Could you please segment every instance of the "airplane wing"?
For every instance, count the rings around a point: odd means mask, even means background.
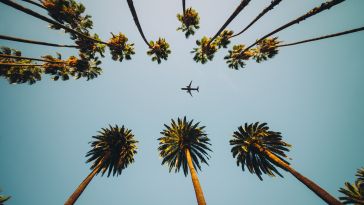
[[[192,80],[188,86],[189,87],[191,87],[192,83]]]
[[[187,91],[191,96],[192,98],[193,96],[191,92],[191,90],[187,90]]]

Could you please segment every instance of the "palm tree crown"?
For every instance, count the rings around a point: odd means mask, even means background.
[[[253,124],[249,124],[245,123],[244,127],[242,126],[238,127],[238,131],[234,132],[232,141],[231,139],[229,144],[233,146],[231,150],[234,158],[236,157],[238,167],[241,163],[244,172],[245,165],[251,173],[255,174],[262,180],[261,173],[267,174],[271,176],[275,176],[274,172],[275,173],[282,177],[282,176],[275,167],[276,163],[268,157],[262,153],[265,150],[269,151],[286,163],[290,164],[282,158],[287,158],[285,151],[289,151],[290,145],[282,141],[282,137],[280,132],[269,131],[269,128],[266,123],[261,123],[257,122]]]
[[[345,182],[345,187],[339,189],[339,192],[343,193],[345,196],[339,198],[343,203],[344,204],[351,204],[360,205],[364,204],[364,168],[360,168],[362,169],[358,169],[356,176],[358,177],[354,184],[350,184],[349,182]]]
[[[160,133],[164,136],[158,139],[160,145],[158,149],[160,152],[160,156],[163,158],[162,165],[167,163],[170,171],[174,168],[177,173],[182,166],[184,174],[186,177],[188,173],[188,167],[186,155],[185,150],[187,149],[190,151],[194,167],[201,170],[200,162],[204,163],[208,165],[207,159],[211,158],[207,151],[212,151],[209,147],[210,143],[209,142],[210,140],[204,130],[205,126],[199,126],[199,122],[194,124],[193,120],[187,121],[185,117],[182,119],[178,118],[176,123],[172,118],[172,122],[170,126],[164,125],[166,129]]]
[[[96,140],[90,142],[92,148],[86,155],[88,158],[87,163],[93,161],[93,166],[92,164],[91,169],[96,169],[100,164],[100,170],[103,176],[108,169],[108,178],[112,172],[113,175],[120,175],[123,169],[125,168],[134,161],[134,156],[137,152],[137,145],[138,141],[135,140],[134,136],[131,131],[123,126],[121,128],[116,125],[115,127],[109,126],[109,128],[102,128],[102,131],[99,131],[99,135],[92,137]]]

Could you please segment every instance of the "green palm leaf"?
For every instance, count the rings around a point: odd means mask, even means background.
[[[339,189],[339,192],[344,193],[342,194],[346,195],[338,198],[344,203],[342,204],[348,204],[363,205],[364,203],[364,168],[360,168],[362,169],[358,169],[356,176],[358,177],[354,184],[348,183],[350,182],[345,182],[345,187]]]
[[[262,150],[266,150],[272,153],[288,165],[290,164],[282,158],[287,158],[285,152],[289,150],[290,145],[282,141],[281,133],[272,131],[269,131],[269,128],[266,123],[261,123],[257,122],[249,125],[246,122],[244,126],[238,127],[238,131],[235,131],[230,141],[230,145],[232,145],[231,151],[234,158],[236,158],[237,166],[241,165],[243,171],[247,168],[251,173],[255,174],[262,180],[261,176],[263,173],[272,176],[278,175],[283,177],[276,168],[276,166],[280,166],[263,153]]]
[[[162,159],[162,165],[167,164],[170,172],[174,169],[178,173],[182,167],[185,176],[187,176],[188,172],[187,158],[186,157],[185,150],[188,149],[190,150],[192,160],[194,168],[201,170],[201,163],[208,164],[207,160],[211,157],[208,152],[212,150],[209,148],[210,140],[204,130],[205,126],[199,126],[200,123],[193,123],[193,120],[187,121],[185,117],[182,119],[178,118],[176,122],[173,118],[171,125],[164,125],[165,129],[160,133],[164,136],[158,139],[159,145],[158,150]]]
[[[125,168],[129,165],[134,162],[134,156],[137,152],[137,145],[138,141],[135,140],[134,136],[131,131],[123,126],[118,128],[117,124],[115,127],[109,126],[109,128],[102,128],[102,131],[99,131],[99,135],[93,136],[94,141],[90,142],[92,148],[86,155],[86,157],[89,157],[86,163],[93,162],[91,169],[95,169],[100,164],[100,170],[103,176],[108,170],[107,176],[113,175],[120,175]]]

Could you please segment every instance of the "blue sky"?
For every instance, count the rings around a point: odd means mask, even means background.
[[[108,53],[102,61],[103,74],[91,81],[74,80],[54,82],[46,76],[34,85],[9,85],[6,80],[0,78],[0,160],[0,186],[4,194],[13,195],[8,205],[35,204],[39,205],[62,204],[90,171],[85,156],[90,147],[88,143],[98,130],[109,125],[124,125],[132,130],[139,142],[139,150],[134,163],[117,178],[96,176],[79,199],[76,204],[181,205],[197,203],[190,177],[184,177],[183,173],[169,173],[167,167],[162,166],[157,150],[158,140],[164,124],[170,123],[170,119],[185,116],[200,122],[204,125],[211,140],[213,153],[208,166],[204,165],[199,176],[208,205],[235,204],[298,204],[325,204],[318,197],[288,173],[283,173],[284,178],[272,178],[265,176],[263,182],[248,172],[242,172],[231,155],[229,141],[233,132],[244,122],[267,122],[272,130],[281,132],[285,141],[293,145],[290,154],[292,166],[301,173],[314,181],[336,197],[341,196],[337,190],[347,181],[352,182],[357,168],[364,166],[363,149],[364,139],[361,132],[364,114],[363,69],[362,53],[364,33],[360,33],[281,49],[277,57],[259,64],[249,61],[245,69],[238,71],[229,69],[222,58],[228,50],[220,50],[215,56],[214,61],[204,65],[196,64],[189,53],[195,45],[195,40],[205,35],[212,36],[218,30],[240,1],[207,0],[187,1],[187,5],[196,9],[201,17],[201,29],[188,40],[176,29],[179,25],[176,16],[182,9],[181,1],[139,0],[134,1],[142,27],[148,40],[156,40],[159,36],[165,37],[171,46],[172,53],[168,60],[159,65],[152,61],[146,54],[147,48],[137,31],[125,1],[83,1],[87,13],[93,16],[94,30],[104,41],[113,33],[123,32],[136,46],[136,54],[131,61],[113,62]],[[364,0],[350,0],[279,33],[279,39],[288,42],[346,30],[362,26]],[[60,43],[72,43],[63,32],[48,29],[48,24],[4,5],[0,3],[0,34],[32,39]],[[232,44],[244,43],[249,45],[256,39],[324,2],[315,0],[285,0],[243,35],[233,39]],[[0,40],[0,44],[21,50],[24,56],[37,57],[47,54],[62,53],[65,58],[77,54],[77,50],[56,48],[16,43]],[[271,0],[252,1],[228,28],[237,32],[249,23]],[[200,86],[200,92],[192,98],[180,90],[191,81]]]

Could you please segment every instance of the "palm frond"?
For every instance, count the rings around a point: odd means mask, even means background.
[[[123,126],[118,128],[117,124],[114,128],[110,124],[109,128],[102,128],[98,135],[93,136],[94,141],[90,142],[92,148],[86,155],[88,158],[87,163],[93,162],[91,169],[95,169],[100,163],[101,165],[100,170],[103,176],[108,170],[107,176],[109,177],[112,173],[113,176],[121,174],[123,169],[127,168],[130,164],[134,162],[134,157],[137,152],[137,145],[138,141],[135,140],[134,136],[131,131]]]
[[[200,20],[200,18],[197,11],[192,8],[188,8],[183,14],[177,14],[177,18],[182,24],[181,26],[177,28],[177,31],[182,30],[180,31],[185,32],[185,36],[187,39],[190,35],[194,35],[196,30],[200,28],[199,24]]]
[[[345,186],[344,187],[339,189],[339,192],[344,193],[342,194],[346,195],[338,198],[344,203],[342,204],[347,204],[364,205],[364,168],[360,168],[359,170],[358,168],[356,175],[355,175],[357,178],[354,184],[348,183],[350,182],[345,182]]]
[[[185,176],[187,176],[188,172],[187,160],[185,152],[186,149],[189,149],[194,167],[196,169],[201,170],[201,164],[199,163],[204,163],[208,165],[207,161],[210,157],[209,152],[213,151],[209,148],[210,144],[210,140],[204,130],[205,127],[198,125],[201,123],[194,123],[193,120],[189,121],[188,122],[185,116],[183,119],[178,118],[176,122],[173,118],[171,125],[164,125],[165,129],[160,133],[164,136],[158,139],[159,145],[158,150],[162,159],[162,165],[167,164],[170,172],[174,169],[178,173],[182,167]]]
[[[290,164],[282,158],[284,158],[288,156],[284,153],[289,150],[290,145],[282,141],[281,133],[272,131],[270,131],[266,123],[261,123],[257,122],[253,124],[247,124],[246,122],[244,126],[238,127],[238,130],[234,132],[233,137],[230,141],[230,145],[232,145],[231,151],[233,156],[236,160],[238,166],[241,165],[244,172],[246,167],[250,173],[255,174],[262,180],[261,174],[266,174],[270,176],[275,176],[275,174],[282,176],[274,166],[279,166],[258,148],[260,147],[272,153],[278,157],[283,161],[288,164]]]

